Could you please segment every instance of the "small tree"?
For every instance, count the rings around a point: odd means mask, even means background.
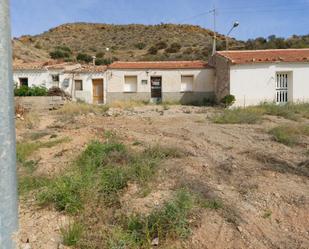
[[[169,48],[165,49],[165,52],[168,53],[175,53],[179,52],[182,46],[178,43],[172,43]]]
[[[134,45],[137,49],[141,50],[145,48],[146,48],[146,44],[142,42],[140,42]]]
[[[78,61],[82,61],[88,63],[92,61],[92,59],[93,61],[92,56],[89,55],[84,53],[79,53],[76,58]]]
[[[229,107],[233,105],[235,103],[236,99],[234,95],[226,95],[225,97],[221,99],[220,103],[224,105],[225,108]]]
[[[153,46],[148,49],[148,53],[152,55],[156,55],[158,51],[157,47]]]
[[[169,46],[168,45],[166,42],[162,41],[160,43],[159,41],[156,45],[156,47],[159,51],[161,49],[165,49]]]

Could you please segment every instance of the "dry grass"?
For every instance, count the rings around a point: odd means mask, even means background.
[[[309,125],[283,125],[272,129],[269,133],[273,136],[274,140],[280,143],[282,143],[289,146],[292,146],[300,143],[301,139],[305,136],[309,136]]]
[[[145,105],[149,104],[148,102],[144,101],[129,100],[127,101],[116,101],[111,104],[110,103],[110,107],[115,108],[126,109],[124,110],[128,109],[131,109],[135,107],[145,106]]]
[[[93,105],[84,103],[76,102],[69,102],[71,103],[66,103],[62,108],[54,112],[57,114],[69,116],[75,116],[85,114],[93,113],[98,114],[102,114],[106,113],[107,110],[108,112],[109,107],[105,105]]]
[[[38,127],[39,123],[40,123],[40,119],[38,113],[37,113],[33,111],[32,112],[26,113],[24,114],[23,119],[17,119],[16,122],[16,127],[20,129],[24,128],[31,129]]]

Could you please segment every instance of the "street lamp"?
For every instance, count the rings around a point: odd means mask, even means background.
[[[229,49],[229,36],[233,30],[239,26],[241,24],[237,21],[235,22],[234,23],[229,32],[227,33],[226,38],[226,51],[230,50]]]

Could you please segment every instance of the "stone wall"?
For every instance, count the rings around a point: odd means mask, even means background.
[[[29,97],[15,97],[15,105],[20,105],[27,109],[32,110],[48,110],[57,109],[64,105],[65,101],[59,96],[42,96],[34,97],[36,96],[33,96]]]
[[[230,94],[230,66],[229,61],[225,58],[217,54],[218,55],[214,55],[210,61],[211,65],[215,68],[215,76],[216,74],[214,85],[214,89],[217,102],[218,101],[220,101],[225,96]]]

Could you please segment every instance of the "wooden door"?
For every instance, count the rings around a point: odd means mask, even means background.
[[[103,79],[93,79],[92,83],[93,87],[93,104],[100,104],[104,103],[104,88]]]

